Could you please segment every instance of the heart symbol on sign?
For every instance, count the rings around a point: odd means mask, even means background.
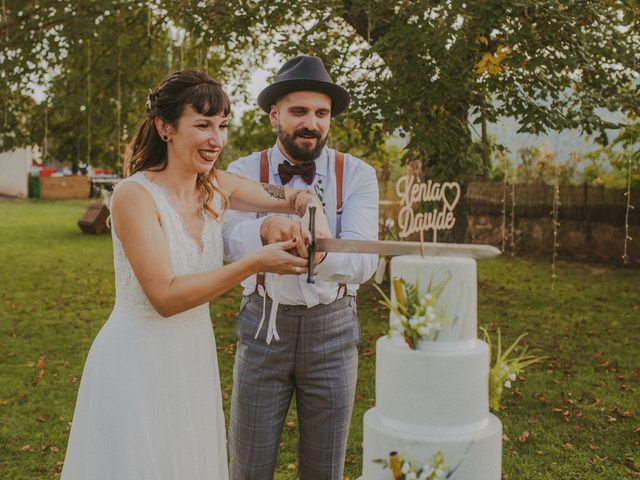
[[[449,211],[453,211],[455,208],[460,198],[461,192],[460,185],[456,182],[446,182],[442,184],[442,192],[441,194],[442,200]],[[454,198],[451,202],[448,197],[451,195],[448,191],[454,194]]]

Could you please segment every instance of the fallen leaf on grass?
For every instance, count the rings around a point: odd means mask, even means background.
[[[32,449],[31,445],[27,444],[27,445],[22,446],[20,450],[26,452],[28,451],[29,452],[33,451],[33,447]]]
[[[572,444],[567,442],[562,444],[562,448],[566,450],[571,450],[575,448],[576,447]]]
[[[292,470],[296,470],[296,468],[297,468],[295,464],[290,463],[290,464],[287,465],[287,470],[294,471]]]
[[[621,415],[622,417],[629,418],[634,416],[633,412],[631,411],[624,411]]]
[[[296,426],[296,423],[293,421],[288,421],[286,425],[289,430],[294,430]]]
[[[618,420],[614,417],[609,415],[605,415],[605,418],[608,423],[614,423]]]
[[[35,365],[37,368],[42,369],[46,366],[46,355],[41,355]]]
[[[530,435],[531,434],[527,431],[523,431],[518,437],[518,442],[523,443],[525,443],[529,437]]]

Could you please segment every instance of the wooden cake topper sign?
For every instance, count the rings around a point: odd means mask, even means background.
[[[399,178],[396,184],[396,192],[400,199],[400,209],[398,216],[399,238],[405,238],[414,233],[419,233],[422,241],[424,233],[433,230],[433,241],[436,242],[438,231],[451,229],[455,224],[454,210],[458,203],[461,193],[460,185],[456,182],[448,182],[440,183],[429,180],[425,183],[419,182],[417,177],[413,175],[406,175]],[[414,212],[414,204],[424,202],[438,202],[437,206],[430,211],[424,212]]]

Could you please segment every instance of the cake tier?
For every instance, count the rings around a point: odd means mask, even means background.
[[[417,286],[421,299],[425,294],[430,283],[432,288],[441,283],[447,281],[446,285],[438,300],[438,304],[443,310],[449,322],[443,326],[436,340],[440,342],[466,340],[477,338],[477,286],[476,263],[474,259],[462,257],[432,257],[410,256],[397,256],[391,259],[390,273],[392,278],[402,278],[406,282]],[[391,299],[395,302],[395,293],[392,287],[391,292]]]
[[[363,480],[387,480],[392,477],[390,471],[373,461],[377,459],[388,459],[390,452],[396,451],[406,459],[415,461],[418,466],[427,465],[431,462],[432,456],[438,452],[443,453],[447,472],[455,468],[455,474],[445,477],[457,480],[501,480],[501,451],[502,425],[494,415],[488,413],[483,424],[474,429],[464,428],[410,428],[390,422],[380,414],[380,409],[376,407],[366,412],[364,418]]]
[[[411,425],[433,427],[443,426],[450,427],[479,424],[485,421],[489,410],[488,399],[489,352],[487,343],[477,339],[465,342],[457,342],[440,345],[438,350],[430,351],[412,350],[407,346],[387,337],[381,337],[376,343],[376,406],[382,416],[390,420]]]

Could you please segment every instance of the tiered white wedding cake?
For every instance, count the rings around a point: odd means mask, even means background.
[[[424,298],[429,286],[440,285],[444,287],[437,298],[438,307],[446,320],[431,330],[412,350],[405,342],[402,336],[381,337],[377,342],[376,362],[376,405],[364,415],[363,472],[362,480],[391,480],[391,472],[373,460],[389,458],[390,452],[394,451],[420,467],[428,464],[436,453],[441,452],[446,466],[444,471],[437,472],[438,478],[456,480],[499,480],[501,476],[501,450],[502,428],[500,421],[488,411],[489,346],[477,338],[477,324],[476,301],[477,296],[476,263],[474,259],[461,257],[435,257],[401,256],[391,260],[391,278],[402,278],[406,283],[417,286],[420,298]],[[392,302],[396,301],[395,291],[392,287]],[[391,322],[398,322],[391,313]]]

